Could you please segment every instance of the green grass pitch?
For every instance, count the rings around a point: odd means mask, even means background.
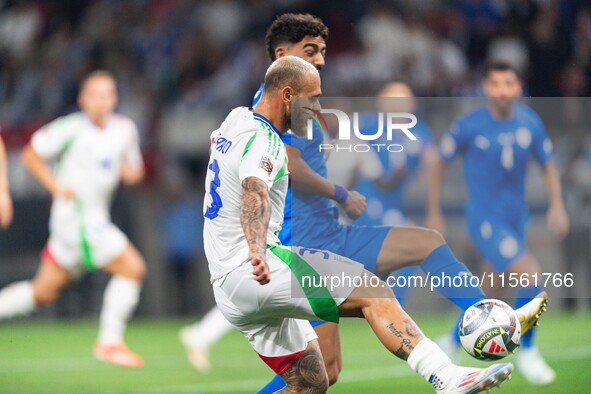
[[[246,340],[238,332],[232,332],[212,348],[213,371],[205,374],[196,373],[187,364],[183,349],[177,339],[178,328],[189,322],[178,320],[139,320],[131,322],[127,335],[129,346],[145,357],[145,367],[138,370],[126,370],[100,363],[93,358],[91,351],[97,328],[97,321],[67,321],[25,320],[0,324],[0,393],[252,393],[271,377],[272,373],[250,348]],[[413,374],[405,363],[396,359],[383,349],[363,320],[346,320],[341,325],[343,356],[343,370],[340,380],[330,391],[334,393],[432,393],[430,386],[419,377]],[[551,365],[556,369],[558,378],[552,385],[541,388],[531,386],[515,372],[512,381],[504,383],[502,393],[591,393],[591,315],[550,313],[543,317],[539,335],[540,347]],[[450,326],[454,316],[433,316],[419,315],[416,320],[428,336],[434,338],[445,332]],[[465,355],[464,362],[473,365],[484,365]]]

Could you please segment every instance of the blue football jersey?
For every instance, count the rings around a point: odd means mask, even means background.
[[[514,104],[511,117],[506,119],[494,119],[487,106],[482,106],[456,120],[441,141],[439,151],[444,161],[449,162],[459,154],[463,155],[463,169],[468,192],[467,208],[473,211],[477,210],[509,218],[527,212],[525,197],[525,179],[528,160],[531,154],[542,166],[552,158],[552,145],[542,121],[534,111],[524,104],[519,102]]]
[[[421,158],[427,148],[433,144],[433,133],[427,124],[419,120],[416,126],[410,131],[417,137],[417,141],[412,141],[404,133],[392,133],[392,140],[388,141],[384,132],[380,139],[372,142],[374,144],[400,144],[405,148],[400,152],[390,152],[382,146],[378,151],[377,146],[372,146],[373,151],[370,153],[378,156],[383,168],[382,179],[391,177],[394,172],[402,168],[404,172],[395,185],[390,190],[384,190],[378,187],[373,179],[358,177],[355,187],[357,191],[367,198],[367,208],[354,224],[364,225],[401,224],[406,218],[404,210],[404,198],[406,189],[412,177],[416,175],[421,163]],[[378,126],[378,119],[376,114],[365,114],[360,119],[360,131],[364,133],[373,134]]]

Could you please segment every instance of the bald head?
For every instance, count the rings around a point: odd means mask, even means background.
[[[290,128],[297,134],[304,132],[307,111],[320,108],[319,99],[321,92],[319,73],[313,65],[297,57],[291,56],[283,56],[274,61],[268,69],[265,76],[263,93],[254,110],[271,120],[278,130],[284,131]],[[294,123],[292,125],[292,114]]]
[[[309,63],[295,56],[284,56],[274,61],[268,69],[265,76],[264,85],[264,92],[273,93],[287,86],[291,87],[296,94],[306,89],[306,85],[313,84],[317,79],[319,82],[319,74],[316,68]]]
[[[401,82],[393,82],[385,84],[379,94],[380,97],[414,97],[413,91],[408,84]]]
[[[413,91],[409,85],[403,82],[391,82],[384,85],[380,91],[378,96],[379,98],[379,106],[381,111],[388,112],[407,112],[412,113],[416,108],[416,104]]]

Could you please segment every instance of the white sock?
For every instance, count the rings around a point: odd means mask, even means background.
[[[214,306],[203,318],[192,327],[191,333],[192,341],[202,347],[208,348],[216,342],[233,328],[232,324],[226,319],[217,306]]]
[[[7,319],[20,315],[27,315],[34,311],[36,305],[34,299],[32,282],[28,281],[21,281],[9,285],[0,291],[0,320]]]
[[[424,338],[417,344],[408,357],[407,362],[413,370],[425,378],[428,382],[432,384],[436,390],[441,390],[446,387],[457,374],[459,368],[454,365],[442,349],[436,344],[428,338]]]
[[[101,310],[98,342],[107,345],[123,342],[123,336],[126,324],[138,304],[141,287],[139,282],[119,276],[113,276],[108,283],[104,293],[103,305]]]

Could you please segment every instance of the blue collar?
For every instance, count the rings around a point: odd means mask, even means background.
[[[274,131],[281,137],[282,133],[266,118],[264,116],[253,111],[253,115],[255,119],[260,121],[264,123],[268,126]]]

